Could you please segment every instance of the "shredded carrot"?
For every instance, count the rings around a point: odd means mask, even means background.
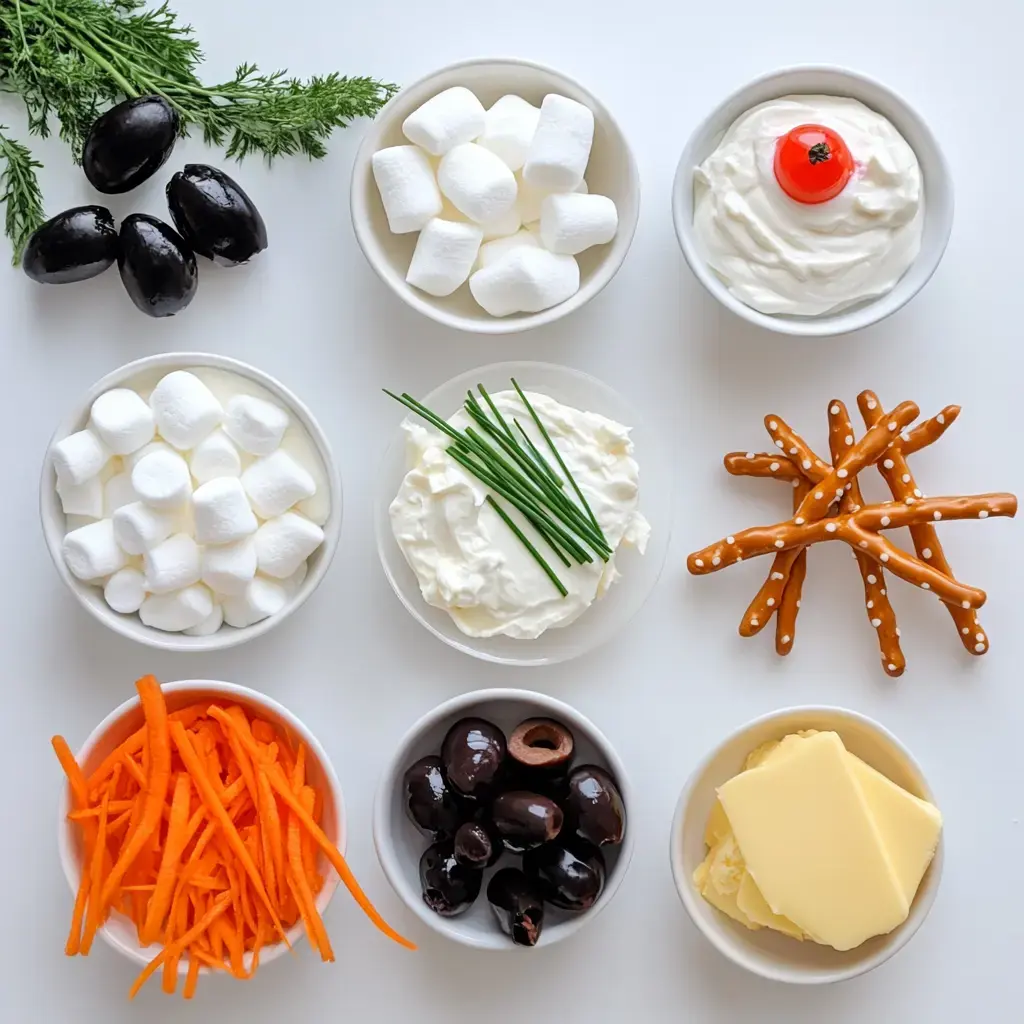
[[[183,995],[185,999],[189,1000],[194,997],[198,981],[200,964],[199,960],[195,955],[194,947],[189,953],[189,965]]]
[[[176,778],[166,839],[154,893],[149,902],[146,918],[139,937],[144,946],[156,941],[165,917],[169,910],[188,825],[188,812],[191,793],[191,783],[188,775],[182,772]]]

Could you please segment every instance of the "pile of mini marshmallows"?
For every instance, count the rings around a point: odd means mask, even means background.
[[[610,242],[618,230],[618,212],[611,198],[589,194],[584,178],[594,135],[594,114],[587,106],[556,94],[546,95],[539,110],[517,95],[505,95],[487,111],[470,89],[455,86],[433,97],[405,119],[402,132],[414,144],[390,147],[373,154],[373,171],[392,233],[420,232],[406,279],[409,284],[439,298],[450,295],[466,281],[475,300],[492,317],[538,312],[563,302],[578,291],[581,277],[575,256],[592,246]]]
[[[162,378],[146,400],[134,390],[119,388],[106,392],[93,403],[88,427],[55,443],[51,452],[64,514],[93,520],[66,533],[62,556],[75,578],[102,586],[107,605],[121,614],[138,613],[144,624],[162,630],[206,637],[226,625],[242,628],[282,611],[305,577],[307,558],[325,538],[321,527],[292,508],[318,491],[314,476],[280,445],[291,419],[285,410],[259,397],[238,393],[223,405],[193,372],[175,371]]]

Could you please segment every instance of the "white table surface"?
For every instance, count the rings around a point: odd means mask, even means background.
[[[888,404],[912,397],[928,414],[953,401],[965,411],[940,445],[913,460],[921,483],[930,493],[1024,490],[1021,450],[1020,169],[1024,154],[1016,109],[1024,81],[1019,47],[1024,9],[1001,0],[861,0],[857,5],[750,0],[708,5],[596,1],[585,7],[526,0],[509,9],[458,0],[359,5],[318,0],[176,0],[175,7],[197,26],[214,80],[245,59],[306,74],[336,69],[408,82],[451,60],[488,53],[524,55],[562,68],[593,88],[621,120],[639,159],[644,201],[634,246],[619,276],[599,298],[569,320],[527,336],[490,340],[445,331],[401,306],[369,270],[354,242],[348,215],[349,169],[364,126],[338,133],[324,162],[247,163],[237,174],[267,217],[271,247],[248,269],[203,268],[198,297],[183,316],[151,322],[131,308],[114,272],[86,285],[47,290],[0,268],[5,400],[0,405],[5,455],[2,679],[6,702],[0,725],[4,820],[0,853],[5,925],[0,931],[0,1019],[6,1022],[247,1021],[668,1021],[931,1022],[1019,1020],[1021,954],[1024,950],[1024,805],[1019,750],[1024,717],[1021,526],[1005,520],[951,525],[942,537],[963,578],[991,592],[983,617],[994,646],[984,659],[969,659],[935,601],[893,582],[909,670],[899,682],[884,677],[847,552],[814,550],[794,654],[777,660],[768,635],[742,642],[734,626],[767,567],[763,561],[699,581],[685,574],[685,554],[732,529],[779,519],[788,496],[765,482],[731,480],[720,467],[725,450],[766,447],[761,417],[774,410],[824,448],[826,401],[873,387]],[[339,963],[324,967],[308,951],[271,965],[249,984],[204,983],[191,1007],[148,987],[131,1008],[125,998],[135,969],[100,943],[89,960],[62,957],[71,899],[58,864],[55,837],[59,769],[47,741],[58,730],[75,746],[147,671],[162,679],[227,678],[268,692],[309,722],[333,758],[348,798],[351,864],[385,915],[422,945],[408,954],[379,936],[342,893],[326,915]],[[390,591],[378,564],[371,526],[373,473],[398,418],[381,385],[422,393],[470,366],[515,356],[563,362],[603,377],[660,421],[675,450],[677,503],[673,541],[661,583],[640,616],[600,652],[552,669],[518,670],[479,663],[443,646],[412,620]],[[108,370],[146,353],[199,348],[240,357],[278,376],[308,401],[333,441],[348,497],[341,546],[330,576],[302,612],[251,646],[209,656],[161,655],[108,633],[79,608],[50,565],[38,525],[35,488],[46,441],[70,402]],[[668,197],[679,149],[707,108],[747,79],[787,63],[838,62],[881,78],[917,105],[944,144],[957,184],[957,221],[945,260],[926,291],[888,323],[838,341],[791,341],[747,328],[708,299],[685,267],[673,236]],[[693,764],[731,728],[778,706],[814,702],[842,704],[878,718],[906,742],[924,765],[946,815],[946,872],[932,916],[907,949],[873,975],[837,987],[798,991],[750,977],[720,958],[689,922],[672,887],[667,852],[673,804]],[[630,825],[639,834],[633,867],[612,906],[573,940],[535,955],[485,955],[444,943],[401,906],[376,863],[369,830],[375,781],[389,749],[416,718],[449,695],[488,685],[537,688],[573,703],[608,733],[638,784]],[[35,141],[50,211],[97,199],[59,141]],[[162,183],[186,159],[228,162],[190,140],[144,188],[110,203],[117,216],[139,208],[163,216]],[[21,110],[5,97],[0,120],[22,130]]]

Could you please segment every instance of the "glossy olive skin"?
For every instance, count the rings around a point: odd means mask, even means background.
[[[564,910],[579,912],[590,909],[598,899],[604,887],[606,873],[604,859],[599,849],[581,840],[576,840],[567,844],[557,841],[526,852],[523,858],[523,869],[527,876],[535,880],[545,900],[552,905]]]
[[[22,259],[22,268],[33,281],[50,284],[61,284],[81,281],[97,276],[111,266],[118,257],[118,235],[112,214],[106,208],[91,205],[71,208],[50,219],[34,232],[27,243]]]
[[[214,167],[200,164],[186,164],[183,171],[174,174],[166,188],[167,203],[175,226],[196,253],[225,266],[241,265],[268,246],[265,223],[256,206],[245,192],[231,177]]]
[[[563,804],[567,818],[566,831],[597,846],[614,845],[622,842],[626,826],[626,814],[622,797],[612,776],[602,768],[592,765],[585,765],[577,768],[570,774],[568,782],[568,795]]]
[[[173,228],[156,218],[143,214],[132,214],[121,223],[118,268],[125,288],[136,307],[151,317],[166,317],[178,313],[192,301],[198,285],[198,273],[194,254]]]
[[[504,842],[506,848],[515,853],[520,853],[555,839],[562,829],[564,817],[562,809],[550,798],[536,793],[514,790],[502,794],[494,800],[491,809],[491,817]]]
[[[423,899],[426,905],[441,916],[449,917],[456,916],[468,910],[479,894],[483,877],[480,871],[465,867],[456,860],[451,841],[444,841],[430,846],[421,856],[419,870]]]
[[[178,114],[166,100],[158,96],[142,96],[123,101],[103,113],[94,123],[86,140],[82,157],[83,170],[93,187],[104,194],[117,194],[130,191],[142,183],[164,164],[173,149],[180,127]]]
[[[540,937],[544,921],[544,907],[543,898],[537,885],[520,870],[513,868],[505,868],[496,873],[491,879],[487,889],[487,898],[503,932],[511,937],[514,943],[527,946],[534,946]]]
[[[447,838],[453,836],[464,818],[457,798],[445,782],[441,759],[435,756],[428,756],[417,761],[405,772],[403,783],[403,803],[409,817],[422,832],[436,839]]]
[[[498,861],[504,852],[504,846],[501,836],[491,822],[483,821],[464,822],[456,832],[454,838],[454,854],[457,861],[465,867],[481,870],[492,865]]]
[[[504,769],[507,750],[505,736],[499,728],[486,720],[475,718],[466,718],[457,722],[449,729],[442,744],[441,755],[449,785],[465,797],[478,800],[486,796],[499,780]]]

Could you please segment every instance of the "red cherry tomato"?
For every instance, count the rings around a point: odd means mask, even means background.
[[[840,194],[846,186],[854,170],[854,161],[846,144],[839,134],[822,125],[806,124],[794,128],[777,141],[774,160],[774,172],[781,189],[795,201],[806,204],[817,204],[825,202]]]

